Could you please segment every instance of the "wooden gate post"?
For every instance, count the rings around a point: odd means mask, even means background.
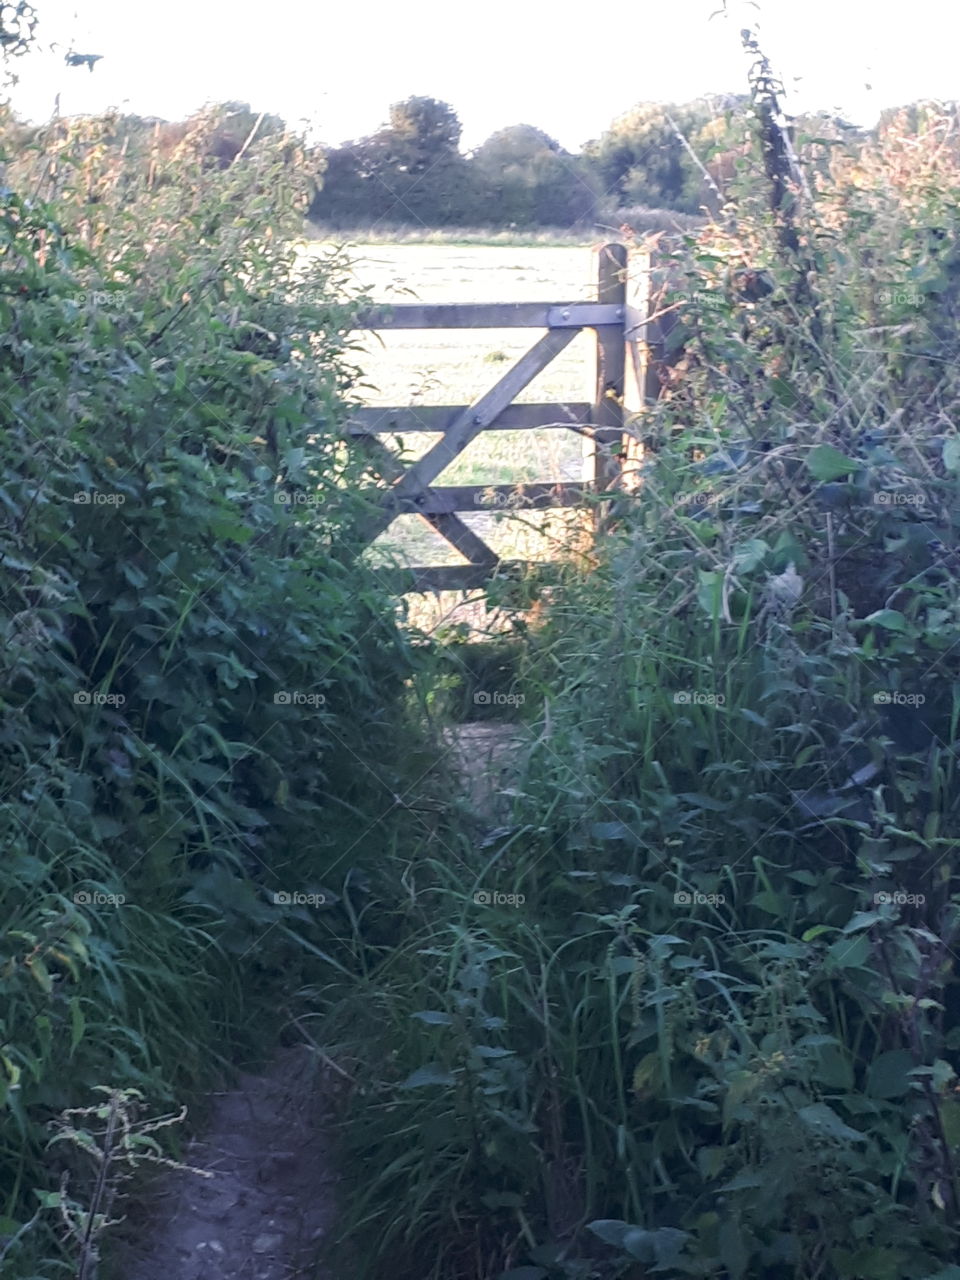
[[[599,492],[610,488],[619,477],[621,465],[625,360],[624,326],[605,326],[596,330],[596,384],[593,421],[595,425],[594,436],[586,451],[586,478]],[[625,311],[627,292],[626,270],[627,264],[627,247],[617,243],[609,243],[600,247],[597,253],[597,302],[615,305]]]
[[[626,312],[624,335],[626,354],[623,409],[624,455],[622,486],[627,493],[639,490],[645,448],[640,436],[643,425],[642,415],[645,409],[657,401],[661,388],[656,366],[657,359],[662,358],[662,336],[659,320],[650,320],[654,305],[653,255],[649,249],[631,249],[628,258]]]

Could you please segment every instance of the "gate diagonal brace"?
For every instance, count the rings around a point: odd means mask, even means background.
[[[400,502],[415,495],[430,485],[463,451],[574,338],[579,330],[575,326],[548,331],[514,364],[494,386],[459,415],[436,444],[393,485],[376,516],[370,520],[364,531],[364,541],[368,545],[386,529],[400,512]]]

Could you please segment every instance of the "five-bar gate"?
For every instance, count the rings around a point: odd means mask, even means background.
[[[598,249],[597,296],[593,302],[406,304],[371,309],[360,318],[361,327],[372,330],[455,328],[480,329],[531,328],[545,331],[530,349],[486,392],[470,405],[405,408],[371,408],[354,411],[347,429],[370,453],[372,465],[386,484],[382,502],[364,530],[364,545],[370,545],[400,514],[419,514],[466,559],[468,564],[410,568],[404,584],[406,592],[477,588],[498,572],[522,567],[525,562],[503,561],[461,518],[459,513],[487,508],[535,509],[586,505],[589,496],[636,484],[641,452],[633,418],[660,390],[655,368],[661,332],[650,310],[650,254],[630,252],[622,244],[607,244]],[[572,429],[589,440],[585,478],[578,482],[563,481],[493,486],[438,486],[433,482],[483,431],[543,428]],[[585,327],[596,333],[596,391],[593,403],[515,404],[516,398]],[[377,436],[429,431],[439,437],[422,458],[406,467]]]

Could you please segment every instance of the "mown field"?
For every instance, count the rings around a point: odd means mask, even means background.
[[[355,281],[379,303],[425,303],[593,300],[596,288],[594,250],[583,246],[476,246],[411,244],[359,244],[351,248]],[[511,329],[474,331],[399,331],[357,335],[362,346],[356,358],[366,374],[359,394],[368,406],[467,404],[488,389],[539,337],[539,331]],[[583,473],[582,438],[571,432],[543,429],[520,432],[487,432],[474,442],[438,481],[442,484],[497,484],[580,478]],[[505,556],[549,558],[552,538],[561,538],[580,517],[568,511],[513,515],[465,514],[463,519]],[[584,332],[517,398],[519,403],[594,398],[594,346],[592,333]],[[420,517],[403,517],[377,542],[377,550],[410,563],[454,563],[461,559]],[[437,437],[419,433],[392,440],[411,459],[421,456]],[[307,246],[307,255],[321,253],[324,245]]]

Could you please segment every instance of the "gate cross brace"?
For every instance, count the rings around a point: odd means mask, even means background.
[[[419,513],[436,531],[472,564],[492,568],[498,563],[499,557],[456,513]],[[405,472],[405,468],[392,450],[377,438],[370,436],[365,441],[366,450],[374,457],[376,468],[384,479],[393,485]]]
[[[386,529],[400,512],[400,500],[414,497],[432,483],[456,458],[579,333],[578,327],[550,329],[506,373],[498,382],[457,417],[435,445],[394,483],[377,514],[370,519],[363,531],[363,540],[368,546]],[[457,516],[439,518],[465,542],[474,540],[486,551],[485,562],[498,558]]]

